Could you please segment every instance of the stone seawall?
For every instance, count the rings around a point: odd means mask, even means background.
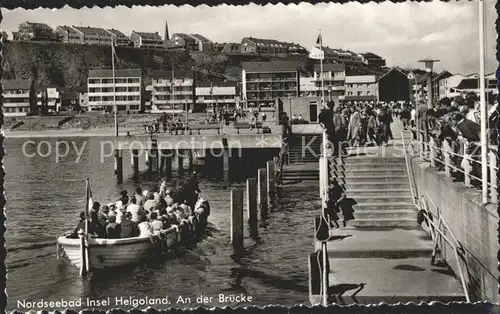
[[[411,162],[411,169],[419,196],[427,194],[426,199],[431,198],[435,205],[428,200],[429,208],[435,213],[439,210],[456,238],[464,248],[467,266],[466,277],[471,301],[486,300],[495,303],[499,303],[498,286],[498,279],[500,274],[498,267],[497,255],[499,251],[498,232],[499,219],[496,204],[489,204],[485,206],[481,204],[481,191],[475,188],[466,188],[462,182],[453,182],[453,178],[447,178],[443,172],[430,167],[430,163],[420,162],[416,159]],[[459,277],[459,272],[453,249],[445,242],[443,256]]]

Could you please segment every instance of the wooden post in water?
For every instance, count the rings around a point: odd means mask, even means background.
[[[267,180],[266,169],[261,167],[258,171],[258,206],[260,210],[260,214],[262,218],[263,217],[267,215],[268,206],[267,199]]]
[[[120,149],[115,149],[115,174],[117,177],[117,181],[118,183],[122,183],[123,181],[123,160],[122,153]]]
[[[246,185],[247,196],[246,200],[247,206],[248,220],[251,225],[256,225],[257,221],[258,221],[257,212],[257,179],[255,178],[250,178],[248,179],[247,180],[247,187]]]
[[[183,151],[179,149],[176,151],[177,159],[177,166],[178,174],[181,175],[182,175],[184,168]]]
[[[151,165],[152,171],[156,174],[160,173],[159,172],[159,162],[158,145],[156,140],[153,140],[151,146],[151,151],[150,149],[151,155],[151,159],[152,167]]]
[[[266,162],[266,166],[267,186],[267,190],[268,202],[269,206],[273,206],[275,199],[275,190],[274,169],[274,161],[271,160]]]
[[[225,186],[227,186],[229,183],[229,150],[226,146],[223,150],[223,181]]]
[[[188,168],[190,172],[192,172],[194,164],[193,150],[189,150],[187,151],[188,153]]]
[[[163,157],[165,164],[165,177],[168,179],[172,178],[172,151],[164,150],[162,159]]]
[[[131,152],[131,160],[133,172],[133,176],[136,177],[139,175],[139,152],[137,149],[133,149]]]
[[[240,189],[232,189],[231,192],[231,241],[235,253],[239,253],[242,252],[244,246],[243,239],[243,191]]]

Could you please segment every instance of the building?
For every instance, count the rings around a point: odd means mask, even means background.
[[[360,75],[356,76],[346,76],[345,78],[346,92],[344,100],[347,101],[376,101],[378,89],[376,77],[375,75]]]
[[[410,101],[410,86],[409,80],[406,74],[397,68],[392,68],[387,72],[379,77],[377,81],[378,83],[378,100],[382,102]]]
[[[37,108],[36,111],[45,114],[50,113],[57,112],[61,110],[61,94],[58,88],[54,87],[44,87],[35,85],[35,98]]]
[[[107,32],[111,34],[113,41],[115,44],[115,46],[119,46],[128,47],[131,43],[129,38],[124,34],[118,30],[112,29],[108,29]]]
[[[244,62],[242,65],[242,94],[247,107],[255,107],[270,108],[274,106],[276,97],[297,96],[300,94],[300,79],[297,62],[285,61],[280,61],[276,62]]]
[[[155,49],[164,49],[164,42],[160,35],[156,31],[155,33],[141,32],[133,31],[131,34],[130,39],[133,44],[133,46],[138,48]]]
[[[61,39],[62,43],[77,44],[83,44],[84,42],[84,34],[70,26],[68,26],[62,25],[64,26],[59,26],[56,28],[56,32]]]
[[[152,82],[151,105],[154,112],[171,112],[175,113],[182,112],[186,110],[190,110],[194,108],[195,100],[195,88],[193,74],[191,73],[165,72],[161,73],[159,72],[154,74]]]
[[[168,48],[181,48],[190,51],[209,52],[214,50],[214,43],[205,37],[199,34],[194,34],[174,33],[168,44]]]
[[[252,37],[244,37],[240,45],[240,53],[245,54],[253,54],[274,55],[278,55],[285,56],[289,54],[293,54],[306,53],[306,49],[299,45],[300,44],[282,42],[275,40],[254,38]]]
[[[297,117],[301,116],[305,120],[311,123],[318,123],[318,117],[321,107],[321,101],[320,97],[314,96],[306,96],[302,97],[280,97],[276,98],[275,103],[276,117],[280,117],[285,112],[289,118],[295,116]]]
[[[449,72],[445,70],[435,76],[432,77],[433,82],[432,83],[433,87],[432,88],[433,94],[433,98],[434,100],[438,100],[445,97],[443,93],[442,95],[440,92],[440,81],[447,78],[452,76],[453,75]]]
[[[226,44],[225,44],[222,50],[222,53],[229,54],[239,54],[241,50],[241,44],[239,43],[228,43]]]
[[[205,37],[199,34],[190,34],[189,36],[193,37],[195,40],[195,48],[197,49],[193,49],[194,51],[207,52],[213,51],[213,42]]]
[[[88,100],[87,111],[112,111],[116,101],[117,110],[121,111],[140,112],[142,108],[142,78],[140,69],[119,69],[115,70],[115,84],[113,84],[113,71],[108,69],[106,70],[90,70],[88,80]]]
[[[316,83],[316,79],[313,77],[309,77],[301,76],[300,79],[300,97],[317,97],[318,93],[320,89],[317,87]]]
[[[314,55],[318,56],[320,55],[324,55],[324,60],[337,63],[352,64],[360,64],[364,62],[363,56],[357,53],[347,50],[339,49],[335,49],[328,47],[322,47],[322,53],[320,48],[316,46],[313,46],[310,52],[310,56]]]
[[[345,96],[345,77],[346,79],[345,70],[345,65],[340,63],[324,63],[323,66],[323,72],[321,72],[321,67],[318,63],[314,65],[314,70],[313,79],[317,88],[317,96],[325,95],[325,101],[330,100],[337,101]],[[321,91],[322,82],[321,78],[323,75],[323,84],[324,92]]]
[[[42,23],[33,23],[28,21],[20,24],[17,32],[13,32],[13,40],[16,41],[60,41],[60,39],[51,27],[46,24]]]
[[[439,80],[438,84],[439,94],[441,98],[446,97],[450,97],[450,98],[455,96],[459,94],[458,93],[454,91],[454,88],[458,86],[462,80],[466,78],[466,76],[461,74],[454,74],[450,76]]]
[[[88,27],[75,26],[71,26],[77,31],[84,35],[79,37],[83,38],[83,44],[94,45],[111,45],[113,37],[111,33],[102,28],[93,27],[87,26]]]
[[[386,60],[379,56],[373,53],[369,52],[365,53],[360,54],[363,58],[363,63],[369,66],[385,67],[386,65]]]
[[[229,84],[218,84],[215,86],[202,86],[196,87],[196,101],[197,107],[204,107],[207,111],[212,112],[217,109],[222,108],[232,109],[237,107],[236,87],[234,83]]]
[[[36,95],[33,82],[29,80],[2,80],[3,88],[3,112],[5,116],[25,116],[29,113],[36,110],[35,108],[36,100]]]
[[[451,88],[452,93],[456,95],[461,94],[459,95],[464,95],[468,93],[474,93],[479,95],[480,91],[479,84],[480,83],[478,78],[473,76],[474,77],[469,77],[463,78],[457,86]],[[493,74],[486,75],[485,82],[485,89],[487,102],[491,104],[493,103],[495,99],[494,95],[498,94],[497,83],[496,76],[495,78],[495,73],[491,73]]]

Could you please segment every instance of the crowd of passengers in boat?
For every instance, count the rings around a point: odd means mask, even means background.
[[[151,236],[171,227],[176,226],[188,221],[189,217],[193,216],[205,223],[210,210],[208,202],[201,195],[196,178],[194,173],[187,181],[179,185],[177,189],[167,188],[167,179],[162,179],[160,186],[150,191],[144,191],[139,186],[131,197],[126,190],[121,191],[121,196],[117,201],[103,206],[98,202],[93,203],[89,213],[87,233],[93,237],[114,239],[136,237]],[[74,230],[66,237],[77,238],[85,229],[85,212],[80,212],[80,220]]]

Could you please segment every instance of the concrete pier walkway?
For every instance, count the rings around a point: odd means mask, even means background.
[[[333,166],[329,173],[331,181],[335,176],[344,187],[348,198],[354,200],[354,220],[348,221],[347,226],[330,230],[331,239],[327,244],[328,259],[330,267],[328,296],[330,303],[347,304],[357,303],[361,304],[406,302],[455,301],[466,301],[458,275],[444,263],[440,263],[436,266],[430,265],[433,245],[430,235],[417,223],[417,209],[413,201],[406,163],[401,135],[402,126],[398,120],[392,126],[394,138],[388,146],[350,149],[350,155],[341,163]],[[310,294],[310,301],[313,305],[322,303],[319,295]],[[321,242],[315,241],[315,251],[321,250]]]

